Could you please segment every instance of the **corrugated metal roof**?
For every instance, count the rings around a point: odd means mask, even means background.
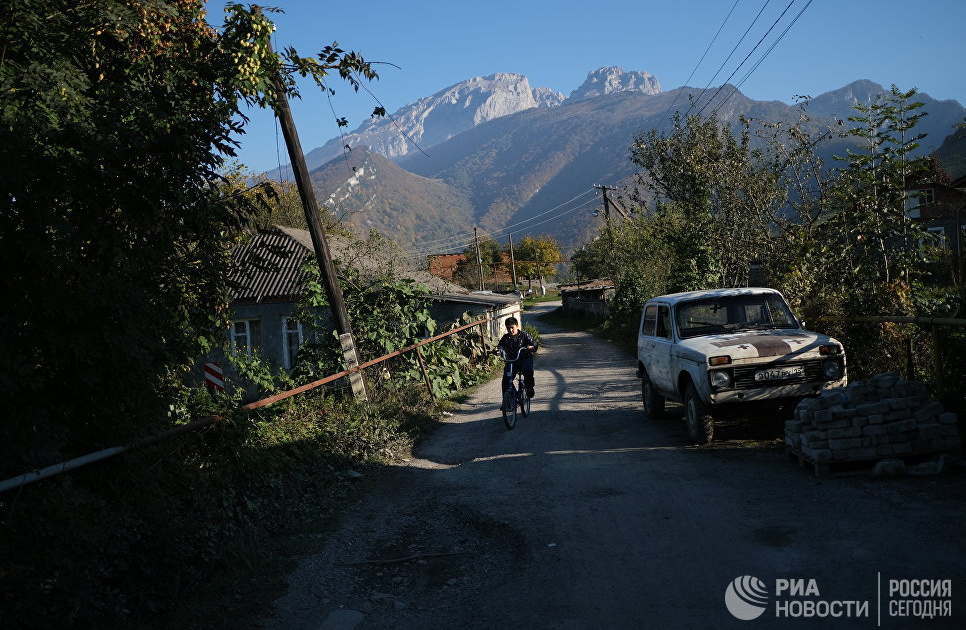
[[[315,257],[314,248],[310,233],[304,230],[280,226],[275,226],[254,236],[251,241],[236,248],[233,253],[234,267],[230,278],[237,284],[233,297],[234,301],[257,302],[281,300],[295,301],[303,289],[307,278],[302,268],[306,260]],[[461,295],[465,297],[470,294],[467,290],[421,270],[406,268],[375,256],[355,254],[352,241],[347,238],[331,234],[326,237],[333,260],[346,261],[364,276],[384,273],[389,265],[394,267],[397,277],[410,279],[427,286],[432,294],[451,298]],[[479,300],[486,303],[501,303],[505,297],[501,295],[499,299]]]
[[[232,300],[259,302],[276,299],[295,299],[304,287],[306,280],[306,275],[302,270],[305,261],[314,255],[310,239],[309,247],[280,228],[258,233],[251,241],[236,248],[233,253],[233,268],[230,279],[236,284]]]

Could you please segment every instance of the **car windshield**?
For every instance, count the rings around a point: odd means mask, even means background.
[[[742,330],[752,330],[782,328],[800,328],[798,323],[781,297],[774,294],[738,295],[711,298],[686,302],[677,305],[675,309],[675,318],[680,339],[703,335],[727,333]]]

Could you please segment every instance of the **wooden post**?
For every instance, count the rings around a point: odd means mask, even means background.
[[[428,371],[423,357],[419,347],[416,347],[415,349],[420,365],[423,376],[428,389],[429,394],[432,400],[436,401],[436,399],[428,373]]]
[[[514,290],[518,292],[518,281],[516,269],[515,264],[515,257],[513,249],[512,236],[511,234],[508,234],[508,239],[509,251],[511,260],[512,280],[514,286]]]
[[[478,265],[479,271],[479,281],[480,291],[485,290],[484,280],[484,276],[482,260],[478,236],[478,228],[474,226],[474,239]]]
[[[941,350],[942,352],[942,342],[941,338],[942,332],[938,326],[934,325],[931,327],[932,333],[934,368],[936,383],[936,397],[941,400],[945,397],[944,377]]]
[[[358,363],[351,327],[337,275],[318,210],[318,204],[313,190],[302,150],[287,98],[285,87],[279,75],[274,80],[278,95],[275,112],[279,120],[290,158],[294,175],[311,236],[325,291],[341,342],[345,359],[350,368]],[[367,399],[364,382],[360,373],[356,373],[349,378],[354,396],[363,400]],[[274,52],[269,43],[269,52]]]

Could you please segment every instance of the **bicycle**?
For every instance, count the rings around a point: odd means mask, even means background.
[[[527,417],[530,413],[531,401],[526,389],[522,370],[517,370],[516,375],[516,385],[512,377],[507,389],[503,394],[503,400],[501,408],[505,425],[509,429],[514,429],[516,422],[516,417],[518,407],[523,417]],[[508,359],[502,348],[498,351],[500,356],[506,364],[512,364],[520,359],[526,348],[519,348],[516,359]]]

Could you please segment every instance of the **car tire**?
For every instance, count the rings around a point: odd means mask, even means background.
[[[714,429],[713,417],[708,406],[701,400],[693,383],[689,383],[686,391],[684,403],[685,409],[685,417],[690,438],[696,444],[706,444],[712,441]]]
[[[650,419],[658,419],[664,416],[666,401],[665,397],[656,392],[646,372],[642,372],[642,400],[645,416]]]

